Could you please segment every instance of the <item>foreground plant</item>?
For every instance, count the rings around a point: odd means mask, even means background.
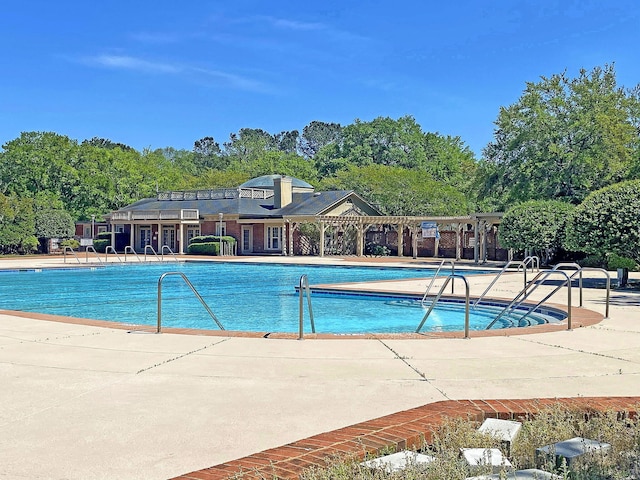
[[[555,473],[559,478],[569,480],[640,480],[640,420],[613,412],[590,415],[584,412],[567,410],[561,406],[554,406],[543,410],[523,423],[521,431],[508,452],[500,441],[488,435],[478,432],[479,423],[460,419],[449,419],[433,434],[431,443],[419,451],[434,456],[434,461],[425,465],[409,465],[405,470],[393,472],[365,467],[359,458],[332,458],[325,468],[311,468],[301,475],[301,480],[394,480],[398,479],[413,480],[462,480],[472,475],[467,465],[460,458],[460,448],[498,448],[507,456],[516,470],[538,468]],[[555,461],[549,461],[540,466],[540,458],[536,458],[536,449],[575,437],[587,438],[612,445],[609,451],[585,455],[573,461],[570,467],[566,464],[555,465]],[[473,475],[491,474],[489,467],[475,471]],[[508,478],[507,470],[503,469],[499,478]]]

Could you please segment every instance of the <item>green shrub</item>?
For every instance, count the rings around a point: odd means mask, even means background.
[[[93,241],[93,243],[94,249],[99,253],[105,253],[106,249],[106,247],[110,245],[110,239],[97,239]]]
[[[60,243],[60,247],[64,248],[65,247],[69,247],[74,250],[76,250],[79,248],[80,244],[77,239],[69,238],[71,239],[66,239],[61,242]]]
[[[606,267],[606,263],[604,257],[601,255],[589,255],[577,262],[581,267],[602,268]]]
[[[190,245],[192,244],[207,243],[211,243],[220,242],[220,236],[214,235],[205,235],[203,236],[199,236],[193,237],[190,241]],[[228,243],[232,245],[236,243],[236,239],[231,236],[222,236],[222,242]]]
[[[532,249],[543,259],[543,264],[548,262],[547,256],[564,247],[565,229],[565,220],[574,209],[572,205],[563,202],[551,200],[531,200],[512,207],[504,215],[500,227],[500,243],[506,247],[521,250]]]
[[[39,243],[37,238],[34,236],[28,236],[22,241],[21,246],[22,253],[29,254],[27,253],[32,253],[37,251]]]
[[[614,253],[610,253],[606,257],[608,269],[611,270],[623,269],[634,270],[637,268],[637,263],[633,259],[626,257],[620,256]]]
[[[623,257],[629,257],[640,263],[640,217],[638,213],[640,209],[640,180],[634,180],[615,184],[589,194],[581,204],[577,206],[567,220],[567,246],[570,250],[603,255],[607,253],[614,253]]]
[[[207,255],[219,255],[220,242],[195,243],[192,243],[188,246],[187,251],[188,254]]]

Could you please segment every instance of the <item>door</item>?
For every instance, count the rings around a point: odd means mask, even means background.
[[[242,226],[242,248],[241,250],[243,254],[253,253],[253,247],[252,249],[253,241],[252,236],[253,226]]]
[[[147,245],[151,245],[151,226],[141,226],[139,229],[139,237],[138,235],[139,240],[138,249],[143,252]]]
[[[163,227],[162,232],[162,243],[160,248],[164,247],[165,245],[169,247],[171,251],[175,252],[175,227]]]

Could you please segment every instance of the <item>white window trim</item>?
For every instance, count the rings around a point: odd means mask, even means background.
[[[283,226],[276,224],[265,224],[264,229],[264,245],[265,251],[282,251],[283,233]],[[276,249],[272,247],[273,229],[277,229],[279,233],[278,237],[277,237],[279,245]]]

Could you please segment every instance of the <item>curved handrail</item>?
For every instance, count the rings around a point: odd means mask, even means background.
[[[300,277],[299,288],[299,335],[298,340],[302,340],[304,337],[303,328],[303,297],[306,293],[310,321],[312,333],[315,333],[315,328],[313,312],[312,307],[311,296],[311,292],[309,284],[307,275],[305,274]]]
[[[534,283],[541,277],[544,277],[543,280],[553,274],[561,274],[567,279],[558,286],[548,295],[535,306],[530,308],[528,312],[518,320],[521,320],[552,296],[561,288],[566,285],[568,287],[567,310],[567,314],[568,330],[572,330],[571,305],[571,277],[565,272],[561,270],[547,270],[537,274],[531,282],[535,286],[527,292],[528,286],[521,290],[511,302],[500,312],[496,318],[487,325],[486,330],[490,329],[496,322],[510,310],[521,305],[526,299],[539,285]],[[522,298],[519,302],[520,296]]]
[[[77,255],[73,248],[69,246],[65,246],[64,248],[63,246],[63,251],[64,263],[66,263],[67,253],[67,251],[70,251],[76,259],[78,263],[81,263],[80,260]]]
[[[221,330],[225,330],[225,329],[211,310],[202,297],[188,279],[184,273],[180,272],[166,272],[161,275],[158,280],[157,309],[157,333],[161,333],[162,307],[162,282],[166,276],[175,275],[180,275],[193,292],[215,322]]]
[[[429,284],[425,292],[421,301],[421,306],[423,306],[438,275],[442,267],[446,262],[451,264],[452,271],[450,275],[455,275],[455,264],[453,260],[443,259],[440,263],[433,275]],[[454,284],[452,281],[452,295],[454,292]]]
[[[609,318],[610,294],[610,290],[611,280],[609,272],[605,269],[592,267],[583,267],[576,263],[560,263],[554,266],[553,270],[566,267],[575,268],[576,272],[570,277],[572,278],[579,273],[580,300],[578,306],[583,307],[583,295],[582,291],[583,285],[583,280],[582,271],[596,271],[604,273],[606,277],[606,286],[605,309],[605,313],[604,318]]]
[[[466,339],[470,338],[469,333],[469,284],[466,278],[462,275],[451,274],[447,277],[440,290],[436,296],[415,332],[419,333],[424,324],[442,295],[448,283],[453,280],[454,277],[461,278],[465,285],[465,315],[464,338]]]
[[[168,251],[173,257],[175,261],[178,261],[178,259],[173,251],[169,246],[165,244],[161,248],[161,258],[163,262],[164,260],[164,254],[165,250],[169,250]]]
[[[527,285],[527,278],[526,273],[527,269],[526,264],[522,261],[509,261],[496,276],[481,295],[475,301],[471,307],[475,309],[476,307],[485,296],[500,277],[509,267],[513,265],[517,265],[518,267],[517,272],[522,268],[524,273],[524,287],[528,286]]]
[[[606,287],[605,310],[605,319],[609,318],[610,294],[611,277],[608,271],[602,268],[590,267],[582,267],[582,271],[598,271],[604,273],[606,277]]]
[[[112,251],[118,261],[122,263],[122,260],[118,255],[114,247],[110,245],[108,245],[105,250],[105,262],[109,261],[108,260],[108,255],[110,251]]]
[[[579,307],[583,307],[583,285],[582,268],[579,264],[572,262],[566,262],[562,263],[558,263],[550,270],[558,270],[564,268],[572,268],[576,271],[569,277],[572,279],[577,275],[579,275]]]
[[[137,259],[139,263],[140,262],[141,262],[140,258],[135,250],[132,246],[128,245],[126,245],[124,251],[124,260],[126,263],[127,259],[127,252],[130,251],[132,252]]]
[[[85,263],[88,263],[89,261],[88,257],[88,253],[91,252],[95,254],[95,256],[99,262],[100,263],[102,263],[102,261],[98,253],[92,245],[88,245],[85,249]]]
[[[525,263],[525,269],[531,262],[531,271],[539,271],[540,264],[540,260],[539,257],[534,255],[535,256],[526,256],[523,261],[524,265]]]
[[[153,247],[152,245],[146,245],[144,249],[144,260],[146,263],[147,259],[147,250],[150,249],[155,257],[159,260],[157,261],[162,261]]]

